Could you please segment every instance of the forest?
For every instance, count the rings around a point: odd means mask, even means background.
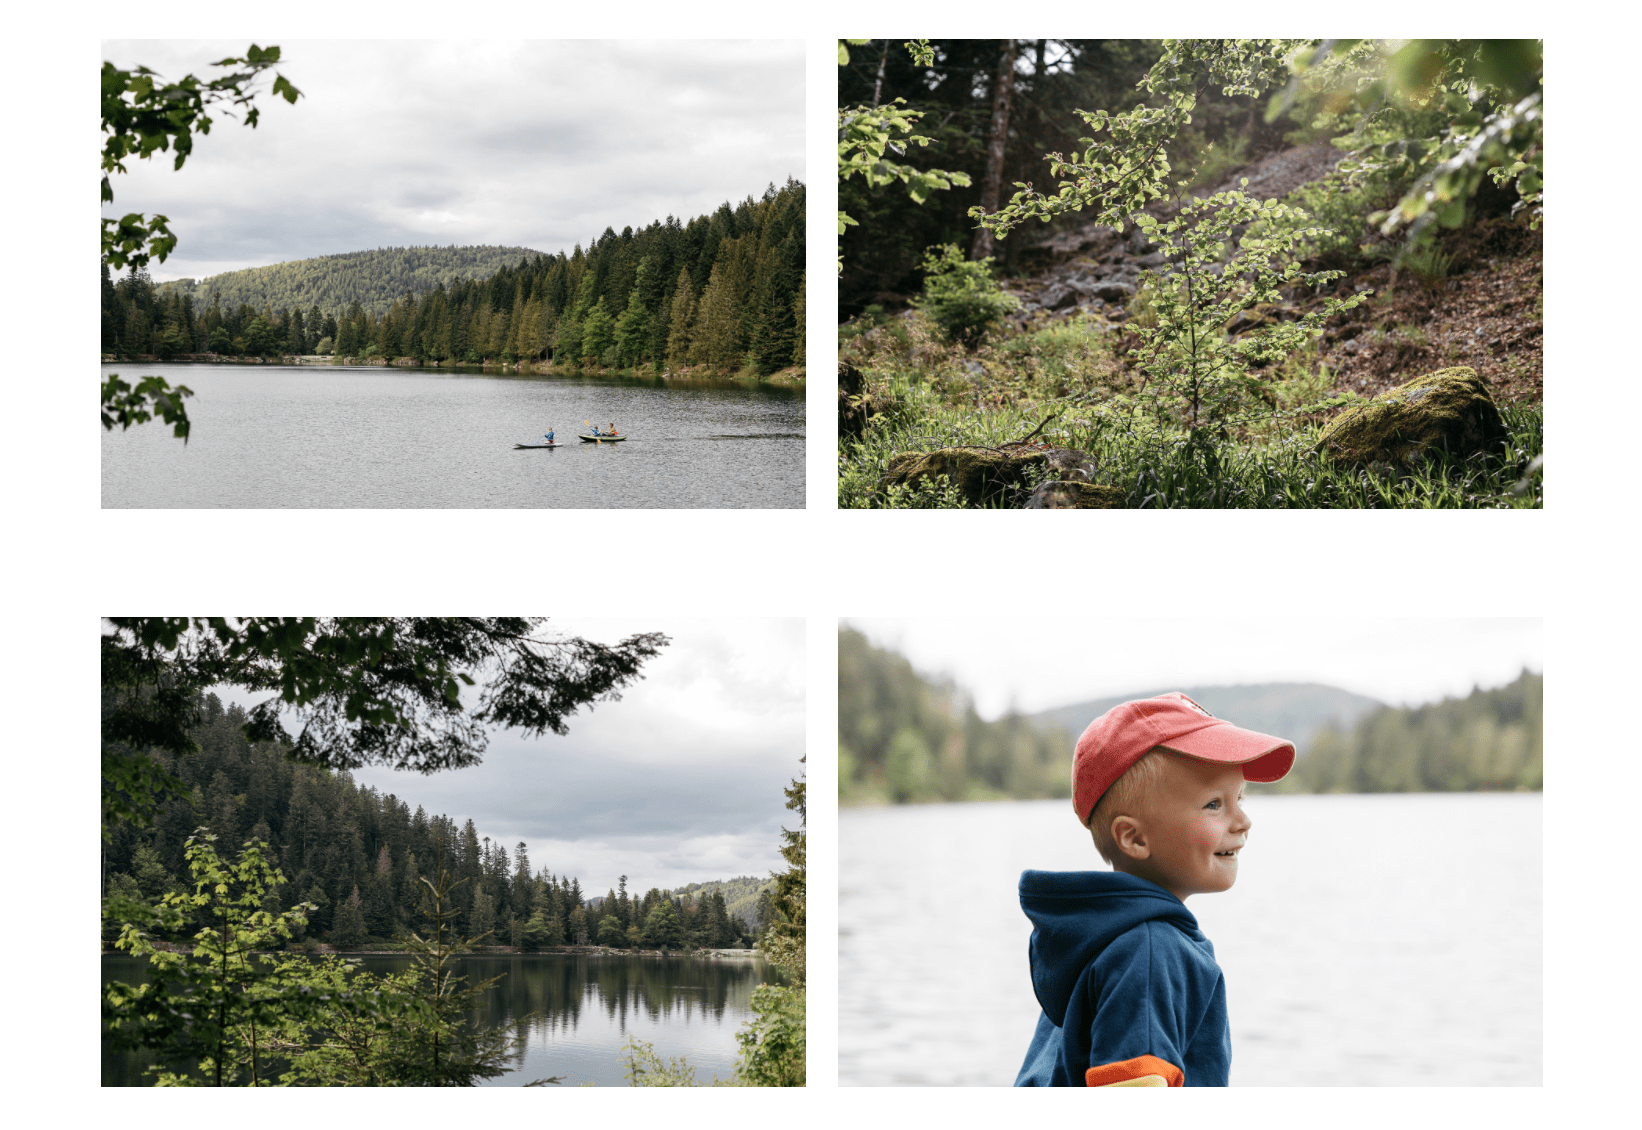
[[[524,247],[450,245],[443,247],[391,247],[329,255],[227,272],[201,279],[184,279],[156,284],[162,300],[175,290],[193,299],[194,307],[204,310],[214,303],[231,310],[245,304],[256,310],[307,310],[316,306],[324,311],[340,314],[357,302],[368,315],[383,316],[401,296],[422,294],[441,284],[449,286],[458,281],[486,279],[502,268],[516,265],[541,253]]]
[[[1542,504],[1542,59],[1538,40],[952,40],[839,41],[839,506],[856,508],[1533,507]]]
[[[292,281],[259,307],[227,290],[213,291],[204,309],[187,288],[155,285],[141,267],[114,280],[105,261],[102,270],[102,347],[105,355],[153,357],[330,355],[340,360],[458,364],[550,362],[556,367],[708,372],[762,377],[804,363],[805,226],[804,185],[793,179],[684,223],[671,216],[641,229],[611,229],[569,253],[527,255],[482,279],[436,280],[427,288],[403,256],[349,261],[348,255],[284,265]],[[328,304],[296,285],[303,272],[322,273],[333,260],[364,273],[350,301]],[[400,288],[389,302],[380,293],[389,284]]]
[[[950,680],[919,674],[905,657],[875,645],[856,629],[842,628],[839,633],[839,804],[872,804],[1070,797],[1071,748],[1082,727],[1046,726],[1015,712],[988,723],[978,716],[968,695]],[[1327,725],[1310,735],[1293,734],[1299,755],[1293,770],[1282,782],[1250,790],[1287,793],[1536,790],[1542,789],[1543,675],[1525,671],[1509,685],[1413,708],[1387,707],[1356,711],[1350,726]],[[1234,689],[1253,702],[1260,687]],[[1231,715],[1235,723],[1258,729],[1254,721]]]
[[[523,842],[509,848],[479,833],[471,819],[461,823],[353,783],[349,773],[291,763],[279,742],[250,743],[244,735],[245,712],[207,693],[200,704],[204,721],[191,732],[200,752],[183,757],[151,752],[188,790],[164,803],[147,829],[122,821],[110,825],[103,856],[103,894],[153,904],[188,887],[185,855],[190,837],[203,827],[227,848],[258,840],[287,880],[271,888],[261,906],[275,915],[302,901],[313,905],[292,944],[312,950],[322,943],[338,949],[398,948],[407,931],[420,928],[421,877],[433,874],[441,858],[460,894],[450,911],[449,927],[483,945],[514,946],[528,952],[557,946],[597,944],[621,948],[672,949],[750,946],[763,928],[778,920],[769,879],[694,884],[678,892],[628,892],[625,877],[602,897],[589,897],[576,878],[532,867]],[[203,922],[188,920],[166,933],[174,940],[190,937]],[[105,920],[105,942],[117,936],[119,924]]]

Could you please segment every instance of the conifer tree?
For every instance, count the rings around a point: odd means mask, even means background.
[[[604,297],[600,297],[589,312],[584,323],[581,347],[581,360],[588,365],[599,365],[604,363],[607,352],[615,346],[615,323],[606,310]]]
[[[688,362],[690,348],[694,333],[695,307],[691,280],[687,269],[681,267],[671,304],[670,323],[666,352],[668,368],[682,369]]]
[[[626,308],[617,320],[614,334],[621,365],[625,367],[636,367],[643,359],[650,337],[650,316],[643,303],[642,294],[642,284],[649,262],[645,259],[639,263],[637,281],[630,291]]]
[[[337,910],[330,934],[330,942],[339,949],[351,949],[361,944],[367,935],[359,890],[356,884],[352,889],[351,895],[342,901]]]

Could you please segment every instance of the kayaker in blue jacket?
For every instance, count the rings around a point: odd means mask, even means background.
[[[1016,1086],[1227,1086],[1231,1055],[1225,984],[1212,947],[1183,901],[1192,894],[1225,891],[1232,887],[1251,823],[1242,809],[1243,781],[1276,782],[1292,768],[1296,749],[1284,739],[1238,729],[1178,692],[1121,704],[1092,722],[1076,744],[1072,786],[1074,809],[1113,872],[1023,872],[1019,887],[1022,907],[1034,926],[1028,950],[1033,984],[1042,1012]]]
[[[554,430],[550,427],[549,431],[545,434],[545,438],[549,444],[554,443]]]

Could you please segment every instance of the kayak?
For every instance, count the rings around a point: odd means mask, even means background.
[[[527,449],[550,448],[565,445],[558,442],[552,443],[531,444],[515,443],[515,449]]]
[[[579,438],[585,442],[616,442],[623,441],[628,437],[624,435],[605,435],[601,434],[597,435],[589,433],[580,433]]]

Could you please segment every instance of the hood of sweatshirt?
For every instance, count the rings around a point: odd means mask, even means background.
[[[1165,918],[1195,940],[1203,939],[1194,915],[1171,892],[1147,880],[1117,872],[1054,872],[1030,870],[1023,872],[1019,886],[1021,907],[1033,924],[1030,953],[1034,991],[1043,1010],[1056,1027],[1062,1027],[1072,992],[1084,970],[1112,941],[1145,921]]]

